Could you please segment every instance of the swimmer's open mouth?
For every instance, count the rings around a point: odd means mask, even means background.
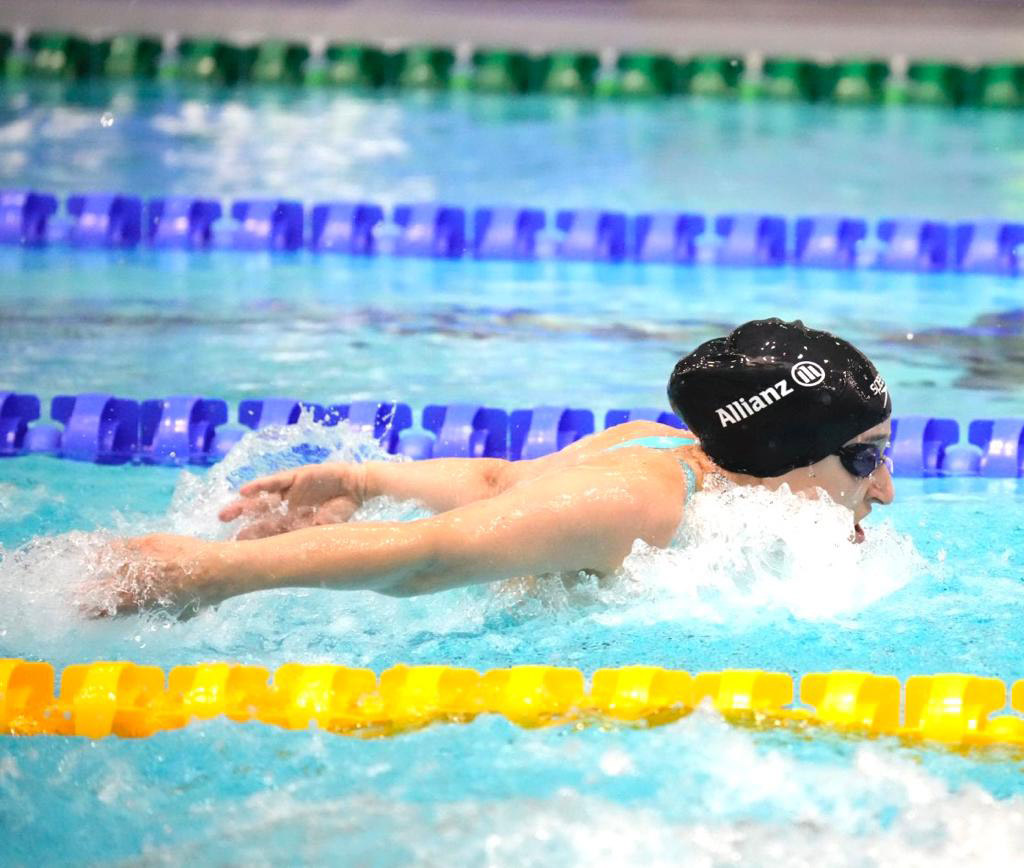
[[[865,533],[861,526],[859,522],[854,523],[854,535],[853,542],[857,544],[864,542],[865,538]]]

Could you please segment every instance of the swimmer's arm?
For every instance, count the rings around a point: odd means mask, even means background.
[[[385,495],[400,500],[417,500],[433,512],[440,513],[500,494],[520,479],[517,464],[503,459],[481,458],[442,458],[413,462],[369,462],[363,465],[363,500]]]
[[[587,466],[575,467],[543,477],[500,494],[420,521],[332,525],[308,528],[261,540],[212,544],[205,561],[202,595],[209,602],[251,591],[292,586],[375,591],[394,596],[412,596],[524,575],[586,569],[605,573],[620,566],[638,537],[658,547],[669,543],[680,518],[682,480],[670,475]]]

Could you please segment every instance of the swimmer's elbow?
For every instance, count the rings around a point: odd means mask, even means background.
[[[413,553],[404,566],[393,571],[386,581],[378,584],[374,589],[381,594],[396,598],[406,598],[426,595],[459,586],[466,583],[458,580],[455,552],[449,540],[450,535],[446,534],[431,520],[419,522],[421,532]]]
[[[494,497],[504,492],[517,481],[515,472],[516,468],[514,463],[508,460],[495,458],[485,460],[473,459],[481,463],[481,480],[484,490],[484,497]]]

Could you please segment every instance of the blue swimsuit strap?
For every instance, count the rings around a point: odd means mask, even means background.
[[[683,445],[695,443],[695,439],[690,437],[656,436],[649,436],[625,441],[611,447],[606,451],[612,451],[618,449],[635,446],[664,450],[677,448]],[[686,484],[686,493],[684,499],[684,507],[697,489],[697,479],[695,471],[688,463],[681,459],[677,459],[684,472]]]

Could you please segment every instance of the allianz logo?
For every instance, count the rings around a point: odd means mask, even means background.
[[[736,400],[716,410],[722,428],[753,416],[775,403],[793,394],[793,390],[788,380],[784,379],[774,385],[748,397]],[[821,384],[825,378],[825,370],[814,361],[802,360],[791,367],[790,376],[794,384],[804,387],[813,387]]]

